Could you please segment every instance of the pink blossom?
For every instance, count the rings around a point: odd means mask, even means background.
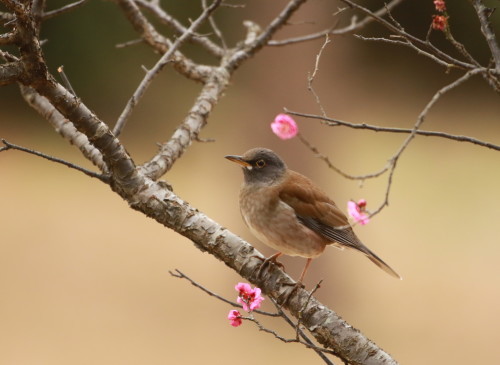
[[[448,24],[448,16],[440,15],[433,15],[432,28],[436,30],[444,31],[447,28]]]
[[[242,323],[242,317],[239,311],[235,310],[231,310],[229,313],[227,318],[229,319],[230,323],[233,327],[237,327],[241,325]]]
[[[250,284],[244,283],[239,283],[235,286],[235,290],[239,292],[238,299],[237,297],[237,302],[242,305],[242,306],[245,311],[250,312],[256,309],[260,308],[261,302],[265,299],[261,294],[261,289],[257,287],[253,289]]]
[[[435,0],[433,1],[436,10],[442,12],[446,11],[446,5],[444,0]]]
[[[348,213],[354,220],[362,225],[368,224],[370,220],[368,215],[366,212],[366,204],[367,204],[366,200],[362,199],[357,202],[350,200],[347,204]]]
[[[271,128],[274,133],[280,138],[284,140],[293,138],[297,135],[298,131],[298,127],[294,119],[289,116],[285,114],[278,114],[274,120],[271,124]]]

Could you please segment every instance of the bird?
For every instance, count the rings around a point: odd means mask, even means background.
[[[264,261],[282,265],[275,260],[282,255],[299,256],[307,259],[298,283],[303,282],[306,273],[313,259],[317,257],[330,245],[340,249],[348,248],[361,252],[377,266],[393,277],[401,279],[400,275],[360,241],[354,232],[347,217],[327,195],[307,177],[288,168],[284,161],[272,150],[260,147],[249,150],[242,155],[227,155],[225,158],[240,165],[243,170],[244,180],[240,188],[239,203],[242,217],[252,234],[266,245],[278,251]]]

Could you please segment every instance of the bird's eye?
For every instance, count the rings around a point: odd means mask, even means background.
[[[261,168],[263,168],[266,164],[266,162],[262,159],[259,160],[255,163],[256,167]]]

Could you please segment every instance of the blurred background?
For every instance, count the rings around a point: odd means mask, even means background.
[[[321,363],[319,357],[299,345],[282,343],[248,323],[233,329],[225,317],[232,308],[168,273],[177,268],[204,286],[229,299],[236,300],[234,286],[241,278],[212,256],[202,253],[188,240],[132,209],[106,186],[75,171],[15,150],[0,154],[0,364],[186,364]],[[359,254],[329,248],[313,264],[305,280],[308,289],[324,279],[316,297],[404,364],[500,364],[498,329],[500,325],[499,153],[469,144],[418,136],[400,159],[394,176],[389,206],[368,225],[355,229],[361,239],[405,278],[396,281]],[[387,176],[363,183],[347,180],[329,169],[296,139],[283,141],[273,135],[268,125],[285,107],[298,112],[321,113],[306,83],[323,40],[290,46],[265,49],[238,70],[200,137],[217,139],[215,143],[195,143],[165,177],[178,195],[270,256],[274,252],[253,238],[240,219],[238,201],[242,172],[222,157],[227,154],[240,154],[257,145],[278,151],[291,168],[309,176],[345,209],[347,200],[365,198],[372,210],[384,201]],[[322,57],[314,85],[328,116],[352,122],[409,128],[437,90],[461,76],[458,72],[448,72],[412,50],[381,43],[370,43],[346,36],[332,38]],[[75,12],[46,22],[42,34],[47,60],[53,73],[62,64],[79,97],[111,127],[144,74],[140,65],[151,67],[158,58],[145,44],[117,49],[115,45],[138,38],[115,3],[93,0]],[[156,143],[166,141],[185,116],[201,87],[167,69],[157,78],[136,110],[120,138],[138,165],[156,153]],[[500,144],[500,106],[499,97],[478,77],[445,95],[427,116],[423,129],[449,132]],[[382,169],[407,136],[323,127],[318,121],[296,118],[302,134],[338,167],[351,174],[367,174]],[[22,100],[15,84],[0,89],[0,138],[91,168],[89,164]],[[265,26],[287,2],[252,0],[243,8],[221,8],[215,17],[231,46],[244,35],[243,20],[251,19]],[[332,24],[347,25],[353,13],[347,11],[335,17],[339,2],[315,0],[308,2],[276,39],[317,31]],[[448,3],[453,33],[483,65],[488,62],[488,51],[469,2]],[[434,12],[432,0],[402,3],[392,14],[411,33],[424,38]],[[186,23],[199,13],[199,0],[163,1],[163,6]],[[288,338],[295,335],[283,322],[262,318],[264,324]],[[288,273],[297,279],[305,259],[283,258]],[[213,58],[189,45],[182,49],[196,61],[213,64]],[[374,23],[360,33],[375,36],[387,33]],[[432,41],[449,50],[442,34],[432,33]],[[383,2],[363,1],[364,5],[376,10]],[[50,1],[50,10],[66,3]],[[496,28],[500,26],[498,11],[493,17]],[[263,309],[273,310],[267,300]],[[155,21],[161,31],[169,32]]]

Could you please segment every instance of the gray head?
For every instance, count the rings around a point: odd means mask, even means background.
[[[254,184],[258,183],[271,184],[283,177],[286,172],[287,167],[283,160],[275,153],[271,150],[263,148],[255,148],[246,152],[241,156],[229,155],[224,157],[243,166],[244,177],[247,184]]]

